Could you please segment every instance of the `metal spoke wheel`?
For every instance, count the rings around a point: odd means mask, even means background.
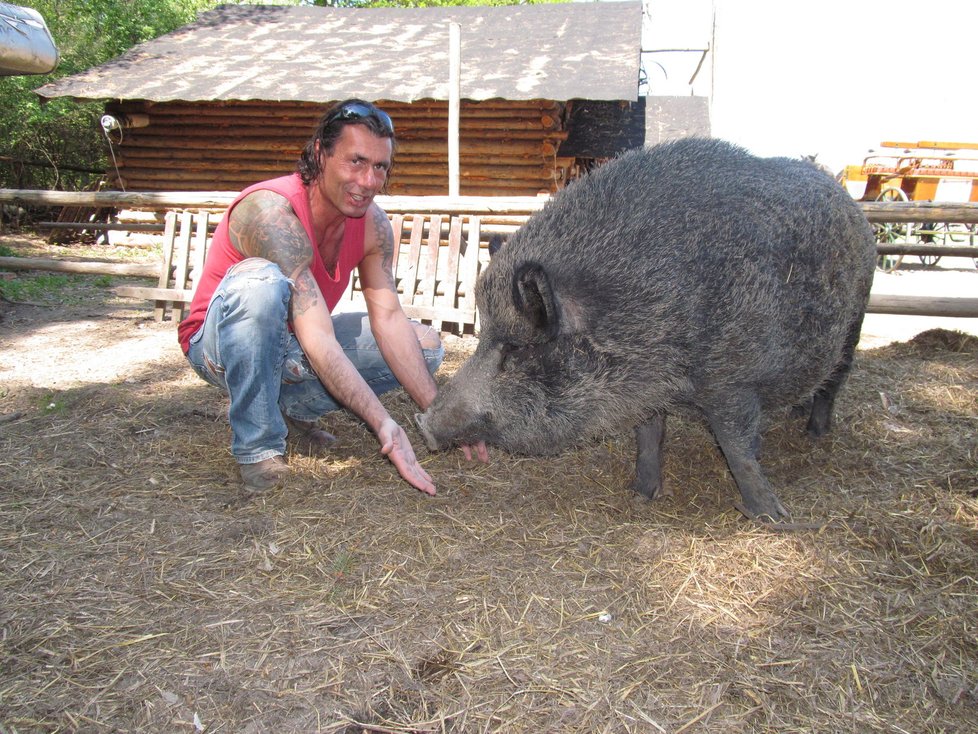
[[[943,245],[947,244],[950,229],[948,223],[928,222],[924,222],[915,232],[921,244],[936,245]],[[942,255],[919,255],[918,257],[922,264],[927,267],[934,267],[940,260]]]

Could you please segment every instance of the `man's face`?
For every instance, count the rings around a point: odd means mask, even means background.
[[[321,173],[317,183],[320,191],[328,203],[347,217],[362,217],[375,197],[383,188],[392,164],[392,141],[388,138],[377,137],[362,125],[353,124],[344,126],[331,154],[321,152]]]

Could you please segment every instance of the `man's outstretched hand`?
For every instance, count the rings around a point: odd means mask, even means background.
[[[395,466],[399,473],[406,481],[419,490],[429,495],[436,495],[436,489],[432,479],[418,461],[406,433],[392,418],[388,417],[382,424],[377,435],[381,445],[381,453],[388,457]]]

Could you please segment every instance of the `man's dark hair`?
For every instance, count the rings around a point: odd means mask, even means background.
[[[299,158],[297,169],[304,184],[308,185],[321,174],[321,159],[316,154],[316,142],[320,147],[320,153],[328,155],[332,153],[344,127],[353,124],[362,125],[377,137],[388,138],[392,141],[392,155],[396,145],[393,125],[389,116],[385,112],[374,105],[361,99],[353,98],[338,103],[329,109],[319,121],[316,131],[306,144]]]

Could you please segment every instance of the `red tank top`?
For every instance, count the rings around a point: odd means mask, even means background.
[[[246,258],[231,244],[228,229],[228,222],[232,209],[247,195],[258,190],[271,190],[286,197],[311,241],[314,239],[311,213],[305,187],[298,173],[258,183],[246,188],[230,205],[215,231],[188,315],[178,326],[178,340],[185,354],[189,349],[189,341],[202,324],[213,293],[230,267]],[[352,272],[364,256],[365,218],[346,218],[343,240],[335,273],[329,274],[317,249],[313,248],[311,272],[321,291],[329,309],[333,310],[346,289]]]

